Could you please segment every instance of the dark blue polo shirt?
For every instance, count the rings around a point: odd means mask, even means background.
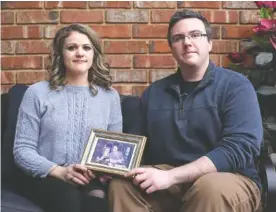
[[[260,188],[260,182],[254,162],[259,153],[263,135],[262,121],[256,94],[252,85],[246,77],[236,72],[215,66],[211,61],[204,77],[194,90],[189,95],[181,95],[181,84],[184,83],[179,71],[172,75],[151,84],[142,95],[140,103],[141,111],[140,129],[139,133],[147,136],[148,140],[145,152],[145,163],[150,164],[168,164],[176,166],[184,165],[197,159],[203,156],[209,157],[215,165],[218,171],[223,172],[241,173],[256,182]]]

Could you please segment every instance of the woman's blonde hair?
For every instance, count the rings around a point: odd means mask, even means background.
[[[61,86],[64,86],[66,84],[65,79],[65,69],[63,57],[63,48],[65,40],[72,32],[78,32],[82,34],[86,35],[91,42],[93,47],[94,52],[94,56],[92,65],[88,72],[88,76],[89,86],[93,95],[97,95],[98,90],[95,85],[97,85],[109,90],[111,85],[111,78],[110,71],[108,67],[108,64],[104,62],[104,55],[101,46],[100,41],[95,31],[87,26],[80,24],[73,24],[62,28],[58,30],[53,40],[52,47],[52,52],[50,55],[50,64],[48,69],[50,76],[49,83],[51,89],[57,89]]]

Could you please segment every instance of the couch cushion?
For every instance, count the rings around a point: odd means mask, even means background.
[[[1,211],[4,212],[43,212],[43,210],[39,207],[30,201],[6,189],[2,189],[1,192]]]
[[[10,182],[12,179],[12,177],[16,177],[23,172],[15,165],[13,157],[13,148],[15,133],[16,125],[17,121],[18,109],[20,105],[22,99],[25,92],[28,87],[26,85],[22,85],[18,84],[11,88],[9,92],[8,105],[8,107],[6,119],[6,128],[4,132],[2,144],[1,156],[2,174],[2,183]]]
[[[1,133],[2,131],[1,138],[1,146],[2,148],[3,134],[4,130],[5,132],[6,126],[7,115],[8,101],[8,93],[4,93],[6,94],[1,94]]]
[[[135,134],[139,133],[139,121],[138,121],[140,116],[139,109],[139,97],[137,96],[121,96],[121,102],[123,121],[123,132],[126,133],[130,133]]]

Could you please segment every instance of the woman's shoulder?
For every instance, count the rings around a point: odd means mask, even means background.
[[[98,87],[98,94],[101,95],[111,98],[115,98],[119,97],[119,93],[118,92],[115,88],[111,87],[107,90],[107,89],[100,87]]]
[[[119,94],[119,93],[115,88],[111,87],[110,86],[110,90],[109,90],[112,95],[114,95],[118,96]]]
[[[35,83],[29,86],[28,90],[38,91],[49,90],[49,82],[47,81],[42,81]]]
[[[49,82],[47,81],[41,81],[36,83],[35,83],[29,86],[26,92],[26,94],[30,95],[39,96],[43,96],[49,92],[50,90],[49,86]]]

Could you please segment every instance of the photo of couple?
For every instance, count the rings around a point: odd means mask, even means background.
[[[111,140],[103,139],[98,139],[95,148],[91,161],[93,163],[97,163],[105,166],[117,168],[128,169],[131,163],[133,153],[135,148],[135,144],[120,142]]]

